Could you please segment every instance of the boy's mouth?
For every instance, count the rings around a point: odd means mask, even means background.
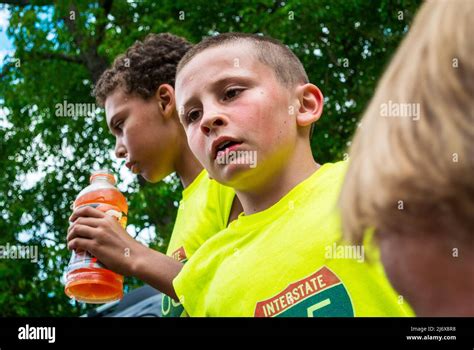
[[[212,153],[213,159],[216,159],[219,154],[229,152],[231,151],[238,146],[242,144],[242,142],[230,137],[223,136],[216,139],[212,144]]]
[[[137,168],[137,164],[134,162],[128,162],[127,161],[126,166],[132,173],[137,174],[140,172],[138,166]]]

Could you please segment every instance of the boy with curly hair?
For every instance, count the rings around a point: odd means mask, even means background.
[[[186,261],[204,241],[225,227],[239,211],[238,202],[233,207],[234,191],[213,181],[189,149],[184,131],[179,121],[175,105],[174,88],[176,68],[179,61],[192,46],[186,40],[168,33],[148,35],[143,42],[138,41],[123,54],[116,58],[111,68],[105,71],[95,86],[95,93],[99,104],[105,106],[107,124],[116,141],[115,152],[117,158],[125,159],[127,167],[135,174],[140,174],[147,182],[156,183],[175,171],[185,188],[166,256],[142,245],[130,237],[117,222],[100,211],[88,206],[76,210],[70,218],[74,222],[68,233],[68,248],[86,250],[96,257],[110,270],[128,276],[134,276],[167,294],[162,301],[163,316],[181,316],[183,309],[175,295],[171,282]],[[125,249],[130,252],[130,256],[124,256]]]

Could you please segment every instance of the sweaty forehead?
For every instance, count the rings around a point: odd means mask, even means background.
[[[203,89],[209,84],[223,76],[236,75],[255,76],[264,73],[268,68],[259,61],[255,49],[251,43],[238,41],[224,44],[204,50],[191,59],[182,69],[177,75],[176,84],[176,93],[179,104],[185,101],[196,88]]]
[[[108,123],[113,115],[114,116],[117,113],[128,100],[127,96],[123,91],[121,88],[117,88],[106,98],[104,107],[106,112],[106,117]]]
[[[247,68],[254,63],[258,62],[256,48],[252,43],[240,40],[238,41],[233,41],[221,44],[220,45],[208,48],[194,56],[183,68],[178,74],[178,78],[196,69],[200,70],[205,69],[208,71],[213,67],[210,63],[218,64],[230,68],[241,67],[245,66]]]

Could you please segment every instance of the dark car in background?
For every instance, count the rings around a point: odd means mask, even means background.
[[[100,306],[95,309],[90,311],[80,317],[161,317],[161,311],[162,293],[148,285],[145,285],[125,294],[122,300],[105,304]]]

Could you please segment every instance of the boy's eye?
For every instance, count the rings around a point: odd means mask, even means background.
[[[120,122],[115,123],[114,127],[116,130],[121,131],[123,126],[123,121],[118,121]]]
[[[224,100],[230,100],[234,98],[240,94],[244,89],[240,88],[232,88],[228,90],[227,90],[224,95]]]
[[[191,111],[187,113],[186,119],[188,123],[191,123],[197,120],[201,117],[201,111],[197,110],[191,110]]]

